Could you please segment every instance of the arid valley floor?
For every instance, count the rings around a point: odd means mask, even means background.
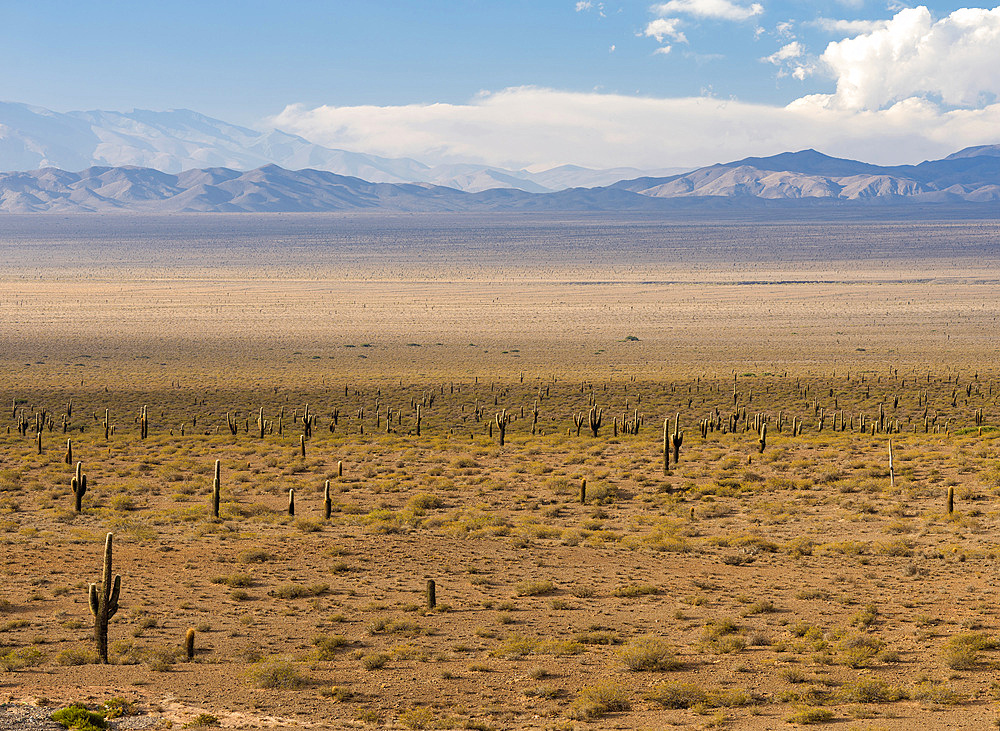
[[[1000,532],[1000,224],[994,221],[665,222],[638,217],[310,216],[191,216],[160,217],[10,216],[0,231],[0,700],[52,707],[126,699],[155,727],[572,729],[787,728],[816,723],[840,729],[991,728],[1000,716]],[[99,581],[106,534],[114,533],[114,572],[121,575],[120,611],[109,622],[110,665],[96,664],[87,585]],[[683,433],[678,462],[663,466],[664,420]],[[77,514],[70,485],[78,461],[89,485]],[[221,463],[221,516],[211,515],[215,460]],[[195,628],[195,658],[183,656],[187,629]],[[426,604],[427,580],[436,584],[436,607]],[[328,480],[332,516],[323,515]]]

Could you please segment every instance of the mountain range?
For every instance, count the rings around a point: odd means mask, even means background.
[[[49,212],[314,212],[372,210],[405,211],[593,211],[749,210],[763,207],[800,209],[812,206],[865,207],[930,203],[941,210],[950,204],[991,209],[1000,201],[1000,144],[966,149],[942,159],[909,166],[883,167],[829,156],[810,150],[710,166],[680,175],[623,180],[607,186],[540,193],[510,188],[495,188],[474,192],[428,183],[381,183],[314,169],[289,170],[273,164],[246,171],[220,167],[193,169],[174,174],[143,167],[89,167],[77,173],[48,167],[35,171],[0,173],[0,211],[14,213]]]
[[[259,131],[221,121],[189,110],[114,112],[110,111],[60,112],[18,103],[0,102],[0,171],[25,171],[49,167],[77,171],[92,167],[145,167],[169,173],[216,167],[247,170],[273,164],[289,169],[311,168],[381,183],[428,183],[473,192],[496,188],[508,188],[540,193],[575,187],[601,186],[639,175],[668,175],[684,169],[641,170],[634,168],[599,170],[570,165],[539,171],[518,170],[464,163],[431,165],[409,158],[393,158],[329,148],[277,129]]]
[[[79,112],[59,113],[22,104],[0,102],[0,168],[13,171],[0,174],[0,212],[177,212],[181,211],[264,212],[379,210],[412,211],[643,211],[872,206],[912,204],[952,205],[993,204],[1000,202],[1000,144],[966,148],[943,159],[902,166],[880,166],[806,150],[713,165],[690,171],[642,171],[631,168],[596,170],[569,165],[533,172],[462,163],[432,166],[407,158],[388,158],[324,147],[279,130],[257,131],[187,111]]]

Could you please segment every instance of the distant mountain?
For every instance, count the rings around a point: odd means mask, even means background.
[[[710,166],[683,174],[664,177],[645,177],[617,182],[611,187],[657,198],[693,198],[714,197],[782,200],[819,199],[890,202],[904,199],[917,202],[984,202],[1000,200],[1000,145],[969,148],[941,160],[923,162],[918,165],[885,167],[844,159],[830,157],[814,150],[786,153],[764,158],[749,158],[735,162]]]
[[[313,168],[371,181],[391,183],[426,182],[472,192],[496,188],[510,188],[540,193],[574,187],[599,186],[643,174],[641,170],[626,168],[608,171],[569,166],[534,172],[468,164],[430,166],[409,158],[389,158],[328,148],[279,130],[261,132],[214,119],[189,110],[113,112],[103,111],[57,113],[43,108],[0,101],[0,171],[24,171],[49,167],[76,171],[95,166],[150,168],[169,173],[216,166],[245,171],[273,164],[289,169]],[[681,170],[661,170],[648,172],[662,175]]]
[[[762,158],[751,158],[666,177],[643,177],[594,188],[575,187],[553,192],[526,191],[512,187],[491,187],[491,181],[503,181],[502,174],[455,166],[448,171],[452,179],[461,181],[473,191],[428,183],[382,183],[310,168],[294,171],[271,164],[247,171],[215,166],[173,173],[137,166],[89,167],[78,173],[51,168],[25,172],[0,173],[0,212],[314,212],[368,210],[410,211],[735,211],[765,208],[802,211],[805,207],[837,207],[930,204],[938,206],[1000,203],[1000,146],[968,149],[947,158],[911,166],[884,167],[830,157],[811,150]]]

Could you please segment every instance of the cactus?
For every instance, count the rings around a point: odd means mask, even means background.
[[[306,453],[306,438],[304,434],[300,436],[300,449],[301,457],[305,459]]]
[[[184,645],[186,661],[193,661],[195,653],[195,639],[196,633],[195,628],[191,627],[186,631]]]
[[[238,431],[238,425],[236,421],[235,416],[229,412],[226,412],[227,425],[232,435],[237,435]]]
[[[416,406],[416,436],[420,437],[421,433],[421,407],[419,403]]]
[[[506,428],[510,421],[510,417],[507,413],[505,408],[500,413],[496,413],[495,418],[496,425],[499,430],[499,445],[504,447],[505,441]]]
[[[954,487],[950,486],[948,489],[947,498],[947,512],[950,516],[954,511]]]
[[[215,470],[213,482],[212,505],[213,513],[213,517],[218,518],[219,516],[220,497],[221,487],[221,460],[215,460]]]
[[[598,437],[598,431],[602,423],[603,409],[598,409],[594,405],[590,410],[588,419],[590,428],[593,436]]]
[[[90,583],[88,592],[90,609],[95,618],[95,639],[99,659],[102,664],[108,664],[108,621],[117,613],[121,582],[121,576],[116,574],[112,582],[112,547],[113,533],[108,533],[106,539],[103,568],[102,581],[100,585]]]
[[[426,598],[428,611],[436,608],[436,586],[434,580],[427,580],[426,589]]]
[[[584,423],[584,417],[582,413],[574,414],[573,417],[574,424],[576,428],[576,436],[580,436],[581,430]]]
[[[338,461],[337,470],[338,468],[338,477],[342,477],[343,475],[343,465],[342,461]]]
[[[332,512],[332,502],[330,494],[330,480],[325,480],[324,499],[324,511],[325,519],[329,520]]]
[[[288,495],[288,516],[295,516],[294,488],[290,488]]]
[[[671,442],[673,449],[675,465],[679,463],[679,454],[683,439],[683,433],[679,429],[679,413],[675,415],[675,422],[674,431],[671,438]]]
[[[72,464],[73,462],[72,441],[68,437],[67,442],[67,446],[65,458],[65,464]]]
[[[582,479],[580,486],[580,503],[585,505],[586,499],[586,479]]]
[[[78,462],[76,468],[76,474],[71,480],[71,485],[75,498],[75,512],[82,512],[82,501],[87,489],[87,480],[86,475],[82,473],[82,462]]]
[[[760,431],[760,436],[758,440],[759,448],[759,452],[763,453],[766,447],[766,434],[767,428],[766,422],[761,424]]]
[[[140,439],[145,439],[148,434],[148,428],[147,407],[144,405],[141,410],[140,415]]]

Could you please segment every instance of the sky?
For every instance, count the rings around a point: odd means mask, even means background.
[[[887,164],[939,157],[971,144],[1000,143],[1000,5],[963,2],[906,3],[895,0],[661,0],[654,2],[579,0],[210,0],[152,3],[118,0],[0,0],[0,99],[28,103],[58,111],[186,108],[253,128],[277,127],[330,147],[433,162],[468,161],[538,169],[565,162],[595,167],[692,166],[811,147],[830,154]]]

